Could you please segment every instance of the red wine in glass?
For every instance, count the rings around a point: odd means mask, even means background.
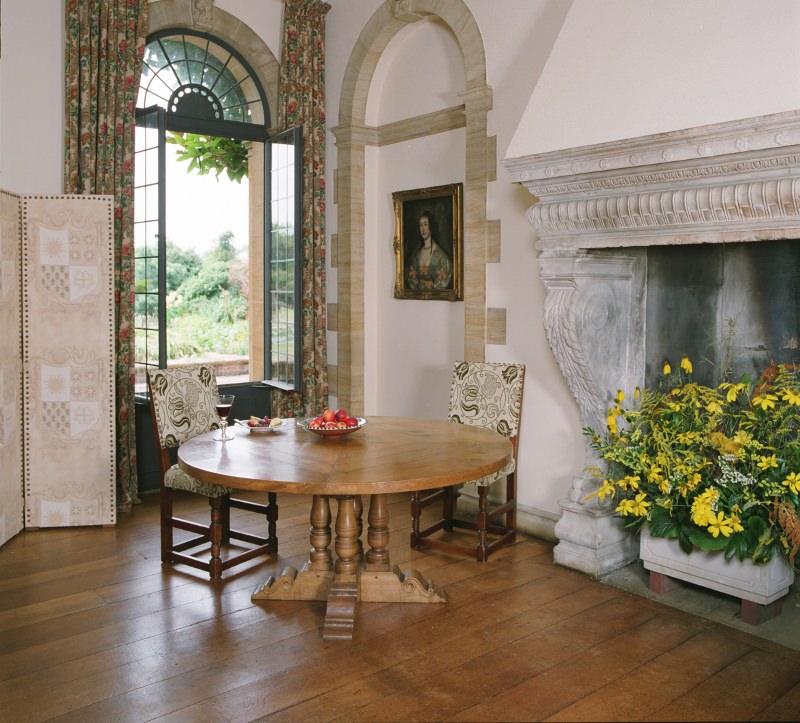
[[[228,424],[227,419],[231,411],[235,397],[232,395],[221,394],[216,396],[215,401],[216,410],[220,420],[220,435],[213,437],[218,441],[231,441],[236,437],[227,434],[227,430]]]

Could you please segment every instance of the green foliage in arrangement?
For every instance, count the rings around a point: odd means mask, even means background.
[[[751,559],[756,563],[766,563],[777,554],[784,554],[793,566],[800,546],[800,519],[797,512],[800,499],[800,366],[770,364],[755,383],[746,376],[737,382],[723,382],[715,388],[692,383],[692,363],[684,356],[676,373],[666,362],[658,389],[634,390],[632,407],[624,407],[625,395],[620,389],[606,419],[606,429],[601,435],[589,426],[583,430],[606,465],[606,471],[594,470],[604,481],[591,496],[613,505],[626,526],[637,533],[646,521],[653,536],[677,538],[685,553],[696,549],[724,551],[726,558]]]

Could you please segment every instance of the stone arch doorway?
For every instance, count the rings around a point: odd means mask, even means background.
[[[462,0],[386,0],[365,25],[356,43],[345,72],[340,100],[339,125],[333,129],[338,149],[336,185],[338,209],[338,226],[335,257],[339,260],[337,294],[338,363],[329,378],[336,383],[331,390],[348,409],[363,410],[365,399],[364,290],[362,282],[365,275],[365,152],[367,147],[381,145],[381,129],[367,126],[365,119],[371,80],[382,52],[397,33],[408,25],[434,15],[448,26],[458,42],[464,59],[466,87],[460,94],[462,105],[405,122],[405,130],[410,139],[445,130],[465,127],[464,238],[464,357],[473,360],[484,360],[487,337],[487,322],[485,268],[488,258],[489,223],[486,216],[487,182],[495,180],[496,150],[493,138],[487,137],[487,116],[492,104],[491,88],[486,84],[486,64],[483,43],[476,21]]]

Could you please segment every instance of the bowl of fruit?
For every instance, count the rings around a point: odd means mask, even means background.
[[[279,417],[271,417],[266,416],[262,417],[252,416],[246,420],[235,420],[236,425],[249,429],[251,434],[262,434],[274,431],[288,424],[286,420]]]
[[[334,410],[326,409],[321,415],[298,420],[296,425],[307,431],[325,437],[343,436],[357,431],[367,423],[364,418],[350,416],[345,409]]]

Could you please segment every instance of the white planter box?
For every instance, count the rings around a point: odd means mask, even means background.
[[[688,582],[761,605],[767,605],[785,596],[794,582],[794,571],[783,556],[776,556],[766,565],[756,565],[749,559],[740,562],[738,558],[726,560],[722,552],[711,552],[694,549],[689,555],[682,551],[676,539],[652,537],[646,524],[642,529],[640,537],[640,553],[645,569]]]

